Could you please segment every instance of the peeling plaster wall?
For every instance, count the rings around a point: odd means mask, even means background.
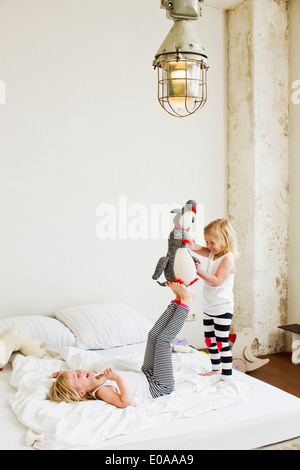
[[[289,43],[290,47],[289,62],[290,84],[290,130],[289,134],[290,154],[290,240],[289,263],[289,300],[288,304],[289,308],[288,319],[288,323],[300,323],[300,291],[299,287],[300,283],[300,220],[299,216],[300,210],[300,187],[299,183],[300,177],[300,161],[299,157],[300,141],[300,64],[299,55],[300,33],[300,4],[299,0],[290,0],[289,5]]]
[[[276,326],[286,323],[287,315],[288,227],[289,196],[288,181],[288,59],[287,12],[285,0],[247,0],[228,14],[229,87],[228,94],[229,118],[228,137],[228,211],[238,231],[241,256],[236,277],[235,290],[236,307],[233,326],[236,331],[249,326],[253,327],[257,338],[256,353],[265,354],[283,350],[285,345],[285,336]]]

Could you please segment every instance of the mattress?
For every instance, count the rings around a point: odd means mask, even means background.
[[[77,444],[65,445],[61,448],[78,449],[128,450],[178,450],[229,449],[240,450],[253,449],[300,436],[300,399],[236,370],[232,373],[234,386],[205,384],[191,403],[186,404],[184,400],[186,389],[182,387],[183,395],[180,397],[180,388],[190,380],[190,386],[195,386],[194,379],[187,379],[183,372],[187,370],[189,374],[210,370],[210,362],[208,356],[198,351],[188,354],[174,353],[173,358],[176,381],[179,387],[173,397],[162,397],[162,401],[148,405],[160,408],[164,411],[157,414],[166,418],[149,422],[146,427],[136,428],[136,422],[122,433],[111,434],[105,439],[95,439],[81,445],[79,440]],[[59,448],[59,440],[52,447],[44,435],[46,430],[28,428],[27,416],[31,414],[26,407],[26,401],[22,396],[23,376],[30,375],[32,366],[29,359],[17,353],[12,360],[15,365],[15,373],[9,364],[0,375],[0,416],[1,422],[0,439],[0,449]],[[113,362],[116,357],[120,363],[124,357],[124,369],[129,358],[133,358],[138,367],[143,357],[145,343],[139,344],[95,352],[90,357],[89,352],[77,350],[77,348],[67,348],[56,356],[54,351],[50,356],[40,360],[44,370],[61,364],[62,360],[69,367],[77,366],[79,360],[83,369],[99,359],[101,364]],[[199,400],[202,393],[205,406]],[[33,405],[34,401],[27,405],[31,411]],[[89,404],[97,407],[98,402],[94,402]],[[50,404],[55,408],[62,404]],[[19,384],[19,391],[15,388]]]

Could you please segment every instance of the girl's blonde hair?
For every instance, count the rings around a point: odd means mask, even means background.
[[[208,234],[221,245],[225,253],[231,252],[236,259],[239,256],[236,233],[231,223],[226,219],[216,219],[207,225],[204,229],[204,234]]]
[[[93,395],[88,393],[83,397],[81,397],[75,388],[71,387],[65,378],[63,373],[60,373],[54,383],[53,382],[49,392],[50,400],[54,402],[61,402],[63,401],[69,403],[79,402],[80,401],[93,400],[95,399]]]

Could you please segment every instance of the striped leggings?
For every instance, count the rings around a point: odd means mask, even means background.
[[[173,374],[172,353],[171,344],[183,326],[187,315],[189,311],[189,307],[175,300],[170,303],[166,310],[157,321],[149,332],[142,369],[148,381],[150,392],[153,398],[169,394],[173,392],[175,383]]]
[[[222,315],[215,316],[211,316],[205,313],[203,321],[204,328],[205,342],[208,348],[208,349],[213,371],[222,370],[221,378],[226,379],[232,375],[232,356],[229,344],[229,335],[230,327],[233,315],[230,313],[226,313]]]

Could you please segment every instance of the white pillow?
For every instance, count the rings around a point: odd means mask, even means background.
[[[34,315],[25,315],[27,316],[11,317],[4,319],[0,319],[0,336],[4,334],[8,330],[15,324],[18,326],[18,333],[29,339],[38,339],[41,343],[48,342],[47,348],[59,349],[65,346],[74,346],[76,342],[74,335],[60,322],[57,319],[49,317]]]
[[[57,311],[55,314],[57,319],[64,323],[75,335],[78,347],[85,349],[104,349],[143,342],[147,339],[148,332],[152,326],[151,322],[146,318],[123,304],[90,304],[88,305],[76,306]]]

